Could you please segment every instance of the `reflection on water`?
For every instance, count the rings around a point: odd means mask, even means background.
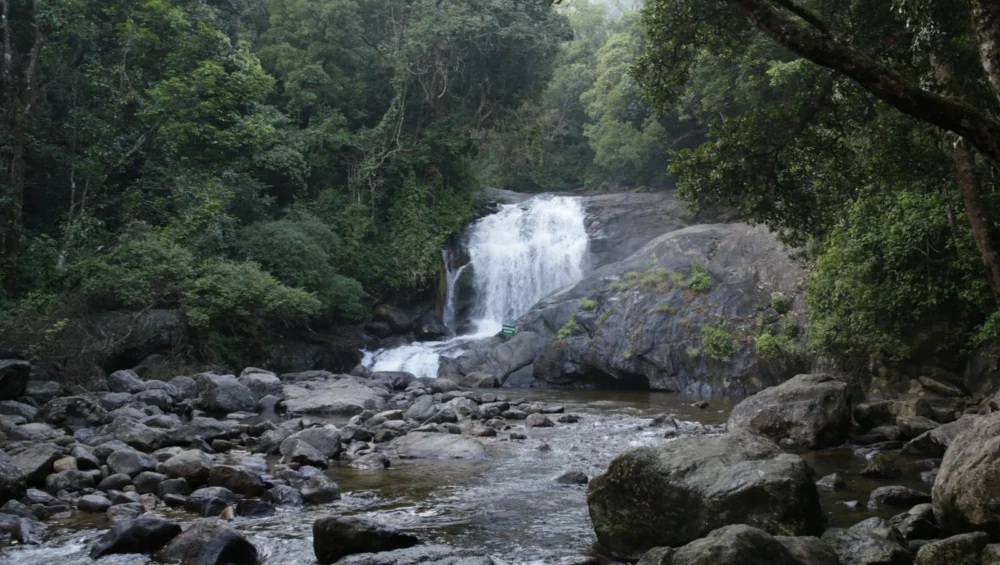
[[[281,509],[276,516],[256,519],[237,518],[232,524],[260,548],[264,565],[313,564],[311,525],[315,519],[332,514],[359,514],[414,532],[427,541],[474,549],[493,554],[512,563],[550,563],[560,558],[586,554],[595,539],[586,507],[585,487],[558,486],[553,480],[565,471],[576,470],[592,476],[603,472],[614,455],[629,447],[662,443],[662,430],[645,427],[651,416],[667,412],[676,414],[679,419],[714,424],[725,422],[732,404],[716,398],[704,411],[687,405],[687,399],[675,395],[636,391],[504,391],[506,396],[561,403],[568,413],[581,415],[579,424],[560,424],[550,429],[517,429],[529,439],[511,442],[504,431],[496,438],[483,438],[490,458],[485,461],[395,461],[389,470],[372,471],[338,468],[331,471],[345,497],[337,503],[300,510]],[[914,481],[920,472],[914,465],[900,464],[906,474],[903,481],[881,482],[864,479],[856,474],[865,462],[847,450],[840,450],[808,455],[819,476],[838,470],[847,480],[850,490],[839,493],[822,493],[824,509],[831,513],[832,525],[850,525],[868,516],[863,512],[850,512],[839,500],[860,500],[862,509],[870,490],[883,484],[903,484],[920,488]],[[52,564],[69,565],[93,563],[86,555],[87,544],[109,525],[102,520],[82,524],[79,517],[75,523],[50,524],[47,544],[40,548],[4,550],[0,555],[3,565]],[[101,564],[122,565],[149,563],[147,557],[130,555],[102,558]],[[168,511],[171,518],[190,522],[192,515]]]

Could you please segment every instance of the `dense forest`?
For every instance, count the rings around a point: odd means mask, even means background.
[[[955,367],[974,349],[992,343],[1000,329],[996,175],[1000,54],[995,9],[985,2],[681,0],[612,3],[534,0],[2,0],[3,119],[0,123],[0,350],[33,359],[67,358],[106,343],[107,312],[179,311],[195,346],[184,354],[200,360],[235,364],[260,357],[276,334],[363,322],[376,304],[433,298],[441,272],[440,250],[474,218],[473,194],[486,186],[531,191],[678,189],[697,208],[727,208],[777,231],[812,265],[810,345],[856,366],[913,361]]]

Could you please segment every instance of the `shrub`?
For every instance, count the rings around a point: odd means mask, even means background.
[[[300,289],[292,288],[286,286],[252,262],[209,261],[203,264],[199,275],[185,292],[182,301],[182,308],[191,326],[201,332],[216,330],[232,335],[259,337],[266,333],[270,324],[279,323],[287,325],[304,323],[323,308],[320,301],[312,294]]]
[[[712,286],[712,280],[707,270],[706,266],[700,263],[693,263],[691,275],[686,285],[691,289],[697,292],[707,292],[711,290]]]
[[[766,359],[775,359],[798,353],[799,347],[797,343],[791,338],[784,334],[774,334],[766,333],[756,337],[756,350],[759,356]]]
[[[255,262],[286,285],[300,288],[314,293],[321,302],[324,310],[352,320],[363,318],[365,311],[362,301],[364,293],[360,283],[353,279],[338,274],[334,268],[332,254],[336,253],[340,245],[339,238],[316,217],[306,213],[300,212],[283,220],[253,224],[241,230],[239,246],[245,258]]]
[[[701,349],[694,347],[687,347],[686,350],[686,355],[691,359],[698,359],[701,355]]]
[[[582,329],[575,319],[575,315],[572,315],[567,321],[559,330],[557,333],[557,340],[564,340],[582,331]]]
[[[709,326],[705,326],[702,331],[702,351],[711,358],[720,361],[728,361],[735,355],[738,349],[737,343],[730,334],[723,330]]]
[[[598,306],[597,301],[592,299],[584,299],[579,305],[579,309],[586,311],[591,311],[595,310]]]
[[[782,293],[773,293],[771,297],[771,307],[780,314],[785,314],[791,310],[792,302],[792,298]]]

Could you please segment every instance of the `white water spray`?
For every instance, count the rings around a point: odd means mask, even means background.
[[[473,285],[477,302],[473,308],[474,334],[456,337],[448,341],[416,343],[366,354],[363,364],[375,371],[406,371],[418,376],[436,378],[441,356],[452,358],[462,354],[462,343],[498,334],[502,324],[513,324],[543,298],[582,279],[585,273],[589,239],[584,223],[585,213],[580,198],[539,196],[518,205],[506,205],[497,213],[479,220],[469,228],[465,241],[471,262],[458,268],[448,267],[444,321],[447,327],[454,328],[457,324],[455,306],[456,283],[465,268],[473,268]]]

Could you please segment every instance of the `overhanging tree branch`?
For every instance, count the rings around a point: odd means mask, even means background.
[[[803,25],[790,14],[775,10],[772,3],[765,0],[726,0],[730,5],[750,19],[758,29],[786,48],[815,63],[842,73],[876,96],[904,113],[962,136],[981,152],[995,162],[1000,163],[1000,124],[990,115],[959,99],[941,95],[925,90],[896,72],[880,64],[865,54],[846,45],[831,33]]]

